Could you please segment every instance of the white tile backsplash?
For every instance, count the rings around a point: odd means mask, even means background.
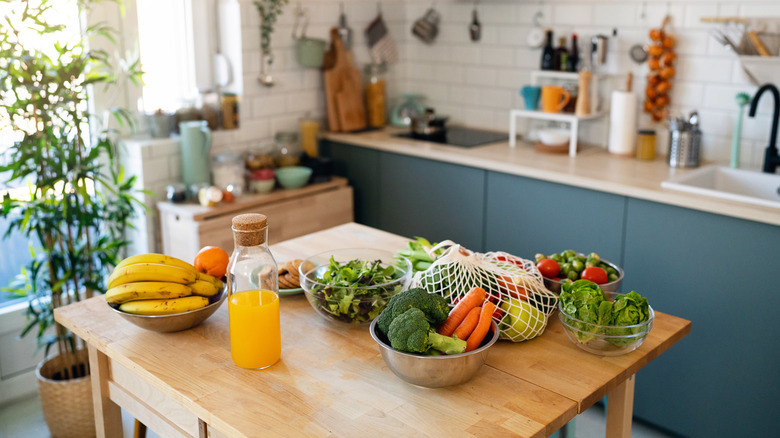
[[[524,105],[517,89],[530,82],[530,73],[539,66],[541,50],[527,47],[526,39],[538,11],[541,26],[553,29],[555,46],[558,36],[577,32],[582,46],[594,34],[609,34],[617,28],[617,36],[610,39],[606,72],[623,75],[630,71],[634,74],[634,91],[643,95],[647,68],[630,60],[628,50],[633,44],[648,44],[647,31],[660,25],[666,13],[672,15],[671,28],[677,39],[678,60],[671,110],[679,115],[695,109],[700,112],[705,136],[704,159],[727,159],[737,111],[734,95],[742,90],[753,96],[757,88],[748,81],[735,54],[714,41],[709,32],[719,25],[701,22],[701,17],[731,15],[780,17],[780,0],[672,0],[660,2],[641,0],[547,0],[542,2],[495,0],[481,0],[477,7],[483,33],[480,42],[471,42],[468,31],[475,2],[463,0],[438,0],[434,2],[407,0],[384,0],[380,3],[361,0],[302,0],[288,4],[279,20],[272,42],[276,58],[272,72],[278,84],[272,88],[262,87],[257,80],[260,68],[258,15],[252,0],[239,0],[242,8],[242,26],[244,93],[241,103],[241,122],[239,130],[215,136],[212,154],[223,148],[240,149],[273,136],[276,131],[296,129],[298,119],[308,113],[326,117],[321,71],[301,68],[296,60],[292,35],[293,9],[299,4],[308,10],[310,18],[307,36],[328,39],[329,28],[338,24],[339,6],[343,2],[349,26],[353,28],[355,65],[361,69],[370,60],[364,30],[377,15],[379,6],[399,53],[400,60],[387,74],[389,107],[395,105],[401,92],[418,92],[426,97],[424,104],[450,116],[452,122],[507,131],[509,110]],[[743,121],[742,161],[754,167],[759,166],[769,133],[771,108],[768,96],[761,101],[757,118]],[[434,44],[424,44],[411,33],[412,26],[432,5],[441,15],[439,34]],[[605,131],[603,122],[583,129],[584,135],[599,137]],[[646,114],[640,113],[640,125],[651,125]],[[659,140],[659,154],[665,152]]]

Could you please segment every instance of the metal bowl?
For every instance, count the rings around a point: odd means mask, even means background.
[[[452,386],[467,382],[475,376],[485,362],[490,348],[499,338],[499,332],[497,324],[493,320],[491,330],[479,348],[470,352],[454,355],[432,356],[417,355],[394,350],[384,335],[376,330],[376,319],[370,324],[370,332],[372,337],[380,347],[381,354],[385,362],[392,372],[403,380],[414,385],[430,388],[435,388]]]
[[[220,307],[227,296],[224,289],[217,295],[209,299],[212,303],[202,308],[183,313],[168,315],[140,315],[123,312],[109,304],[109,307],[120,316],[141,328],[158,332],[175,332],[185,330],[196,326],[201,323],[209,317]]]
[[[619,291],[620,284],[624,276],[624,272],[617,264],[604,260],[600,260],[615,269],[618,274],[618,279],[614,281],[599,285],[600,288],[604,291],[616,292]],[[562,282],[543,277],[544,284],[547,289],[556,294],[560,293]]]

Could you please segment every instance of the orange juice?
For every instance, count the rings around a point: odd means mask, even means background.
[[[259,369],[268,367],[277,362],[281,354],[279,297],[276,293],[265,290],[251,290],[238,292],[230,296],[228,301],[230,333],[231,355],[235,364],[243,368],[252,369]]]

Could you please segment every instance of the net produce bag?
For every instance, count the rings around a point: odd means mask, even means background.
[[[426,251],[433,257],[437,250],[443,250],[442,254],[436,258],[428,269],[415,273],[411,286],[425,289],[430,293],[436,293],[441,295],[454,305],[473,287],[481,287],[486,291],[488,299],[496,305],[497,309],[492,318],[499,324],[500,339],[516,342],[528,340],[540,335],[546,327],[549,316],[557,306],[557,296],[546,288],[534,262],[503,252],[480,253],[471,251],[451,241],[444,241]]]

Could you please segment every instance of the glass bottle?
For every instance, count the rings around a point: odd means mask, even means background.
[[[386,83],[384,75],[386,67],[382,64],[368,64],[365,68],[365,76],[366,80],[365,89],[368,117],[368,124],[372,127],[380,128],[386,126]]]
[[[541,60],[541,70],[553,70],[554,62],[554,51],[552,43],[553,34],[552,30],[547,29],[546,34],[546,41],[545,45],[543,49]]]
[[[578,72],[579,56],[578,37],[575,32],[572,36],[572,42],[571,49],[568,56],[566,70],[570,72]]]
[[[266,215],[252,213],[235,216],[231,221],[234,239],[234,248],[227,271],[227,285],[231,354],[234,363],[240,367],[250,369],[261,369],[269,367],[278,361],[281,355],[280,316],[277,269],[277,264],[267,245],[268,226]]]
[[[277,167],[297,166],[299,164],[302,151],[297,132],[280,132],[276,134],[275,138],[277,150],[276,151],[276,163]]]
[[[555,48],[554,53],[553,70],[561,71],[565,71],[568,61],[568,51],[565,46],[566,44],[566,36],[562,37],[559,37],[559,47]]]

